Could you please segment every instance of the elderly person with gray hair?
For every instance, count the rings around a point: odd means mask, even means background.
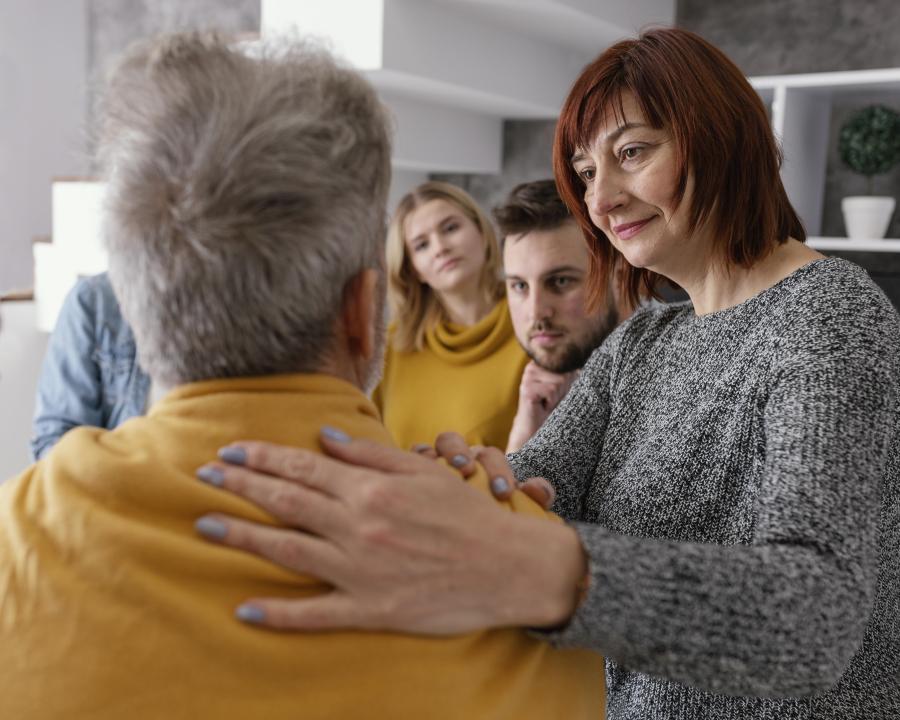
[[[602,660],[588,651],[556,650],[512,628],[440,638],[372,632],[334,632],[305,636],[265,633],[231,620],[234,606],[247,595],[272,594],[308,599],[329,591],[324,583],[203,541],[194,531],[194,519],[208,509],[275,527],[276,519],[220,489],[223,474],[213,464],[194,477],[195,467],[236,436],[317,449],[321,424],[350,428],[359,437],[391,442],[365,393],[378,378],[383,335],[385,203],[390,177],[390,143],[385,114],[369,84],[326,54],[304,43],[289,43],[248,55],[213,37],[192,34],[143,43],[129,51],[112,77],[105,103],[100,150],[109,190],[105,221],[112,283],[137,340],[139,359],[156,386],[169,390],[146,417],[132,419],[113,431],[84,427],[69,431],[48,456],[0,489],[0,716],[12,718],[198,718],[597,717],[602,714]],[[495,503],[482,476],[460,506],[441,510],[493,517]],[[507,504],[538,524],[549,524],[543,512],[522,495]],[[461,483],[455,472],[444,468],[439,482]],[[329,478],[318,479],[322,494],[331,491]]]

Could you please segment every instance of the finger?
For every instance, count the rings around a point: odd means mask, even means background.
[[[289,447],[262,442],[250,441],[241,441],[219,450],[219,459],[230,466],[239,466],[255,472],[294,482],[300,482],[330,494],[341,494],[347,491],[352,482],[348,477],[348,467],[320,453],[301,448]]]
[[[216,463],[212,463],[198,469],[197,476],[200,480],[229,491],[246,499],[268,512],[283,523],[321,535],[335,535],[347,524],[345,507],[332,496],[298,482],[286,481],[239,467]]]
[[[235,616],[244,622],[277,630],[292,631],[310,631],[333,630],[356,628],[362,629],[366,627],[364,620],[356,610],[349,597],[338,590],[308,598],[292,600],[273,598],[256,598],[248,600],[236,609]]]
[[[477,466],[474,460],[474,454],[468,444],[460,434],[453,432],[445,432],[436,437],[435,448],[439,456],[444,458],[451,466],[455,468],[465,477],[470,477],[476,470]]]
[[[326,427],[320,433],[320,443],[327,454],[335,458],[359,467],[395,473],[435,472],[434,458],[388,446],[368,439],[353,439],[341,431]]]
[[[518,489],[524,493],[546,510],[550,510],[555,500],[555,489],[551,483],[544,478],[537,477],[527,479],[518,485]]]
[[[433,446],[425,443],[420,443],[413,446],[410,451],[433,460],[437,460],[438,455]]]
[[[497,448],[485,447],[478,452],[476,460],[485,470],[489,479],[489,483],[492,494],[499,500],[506,500],[512,495],[516,487],[515,477],[504,453]]]
[[[195,530],[206,539],[265,558],[294,572],[310,575],[330,583],[336,583],[340,573],[338,569],[341,561],[340,551],[327,541],[299,531],[269,526],[218,514],[210,514],[199,518],[195,523]]]

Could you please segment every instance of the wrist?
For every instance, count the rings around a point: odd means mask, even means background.
[[[514,515],[509,518],[521,522],[525,540],[513,544],[521,553],[521,557],[516,563],[516,582],[509,584],[515,586],[515,597],[508,600],[510,608],[519,603],[519,611],[509,624],[538,628],[552,628],[566,625],[587,595],[589,580],[589,561],[576,530],[564,523]]]
[[[566,533],[560,535],[561,544],[557,556],[557,571],[554,583],[548,586],[548,614],[544,621],[531,627],[553,628],[567,625],[586,598],[589,591],[590,581],[590,569],[589,558],[576,531],[570,525],[560,525]]]
[[[539,418],[534,417],[534,413],[524,413],[520,410],[514,418],[509,436],[507,448],[507,453],[515,452],[528,442],[541,426],[542,422]]]

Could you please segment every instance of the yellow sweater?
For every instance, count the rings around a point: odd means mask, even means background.
[[[252,556],[203,541],[192,529],[195,518],[211,510],[269,523],[273,519],[245,501],[195,480],[194,469],[215,456],[216,449],[238,439],[258,439],[318,449],[317,430],[326,423],[358,436],[389,442],[373,405],[351,385],[328,376],[295,375],[195,383],[174,390],[145,417],[132,420],[112,432],[85,427],[69,432],[47,458],[0,487],[0,717],[21,720],[100,720],[302,718],[598,718],[602,712],[602,659],[586,651],[557,651],[513,628],[442,639],[362,632],[287,634],[252,628],[233,619],[234,607],[250,596],[302,597],[324,591],[321,582],[295,575]],[[528,500],[517,498],[514,509],[535,512]]]
[[[471,445],[488,445],[505,449],[517,406],[520,380],[528,358],[516,340],[509,315],[507,301],[503,298],[487,316],[474,326],[465,327],[446,322],[427,333],[425,348],[416,352],[400,352],[388,346],[383,379],[373,398],[381,411],[384,422],[398,446],[407,449],[418,443],[432,444],[439,433],[450,430],[461,433]]]

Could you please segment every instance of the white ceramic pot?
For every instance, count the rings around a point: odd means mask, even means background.
[[[848,237],[852,239],[882,239],[886,232],[897,201],[892,197],[866,196],[843,197],[841,205]]]

